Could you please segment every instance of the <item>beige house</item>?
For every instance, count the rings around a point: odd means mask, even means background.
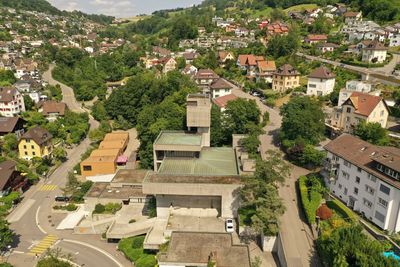
[[[381,97],[359,92],[353,92],[349,98],[343,103],[341,107],[335,108],[331,115],[327,120],[327,125],[336,131],[347,132],[351,132],[358,123],[363,120],[367,122],[378,122],[384,129],[386,126],[389,113],[388,108],[386,104]]]
[[[368,63],[381,63],[385,61],[387,56],[387,52],[388,48],[384,46],[384,44],[376,40],[370,42],[366,47],[362,48],[362,61]]]
[[[177,63],[175,59],[168,57],[169,58],[160,59],[160,61],[163,65],[163,73],[167,73],[176,69],[177,65]]]
[[[282,66],[274,73],[273,78],[272,88],[274,91],[283,92],[287,91],[289,89],[295,88],[299,86],[300,74],[297,70],[296,70],[289,64],[285,64]]]

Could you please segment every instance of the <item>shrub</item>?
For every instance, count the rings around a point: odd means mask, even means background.
[[[316,221],[316,212],[318,208],[320,205],[322,199],[322,195],[314,188],[311,187],[310,190],[307,186],[307,180],[309,179],[305,176],[301,176],[299,179],[299,188],[301,196],[302,205],[306,215],[307,220],[309,224],[314,224]]]
[[[156,266],[157,262],[155,256],[151,254],[146,254],[148,255],[144,255],[135,262],[135,266],[138,267],[152,267]]]
[[[74,204],[70,203],[72,204],[68,204],[66,207],[66,210],[69,211],[75,211],[78,207]]]
[[[147,211],[149,217],[152,218],[157,216],[156,200],[155,197],[152,197],[149,202],[148,204]]]
[[[124,254],[130,261],[135,262],[140,258],[142,257],[144,252],[142,246],[144,238],[144,236],[138,236],[140,237],[135,237],[125,238],[121,239],[118,245],[118,249],[124,253]],[[135,239],[142,239],[140,248],[133,248],[133,241]],[[137,242],[139,241],[134,241]]]
[[[105,206],[105,212],[108,213],[114,214],[119,210],[122,208],[122,204],[120,203],[107,203]]]
[[[97,204],[96,205],[94,211],[94,213],[100,213],[100,214],[104,212],[105,212],[105,206],[99,203]]]
[[[145,237],[143,236],[139,236],[132,238],[132,248],[137,249],[142,248],[144,241]]]

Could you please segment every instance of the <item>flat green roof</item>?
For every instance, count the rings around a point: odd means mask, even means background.
[[[178,175],[185,175],[208,176],[222,176],[237,175],[239,174],[234,150],[231,148],[203,148],[200,153],[200,158],[190,158],[186,159],[178,158],[165,158],[162,163],[159,170],[159,174]]]
[[[183,132],[176,132],[162,131],[158,137],[155,142],[155,144],[160,145],[188,145],[199,146],[201,145],[202,137],[200,134],[189,133]]]

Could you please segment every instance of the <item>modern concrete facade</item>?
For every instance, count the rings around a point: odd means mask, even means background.
[[[362,214],[371,221],[382,229],[392,232],[400,232],[400,149],[392,147],[387,147],[375,146],[356,137],[347,134],[343,134],[325,146],[327,152],[327,158],[323,172],[322,172],[332,193],[354,210]]]

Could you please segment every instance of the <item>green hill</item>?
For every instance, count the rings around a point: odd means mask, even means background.
[[[0,6],[3,7],[8,7],[16,9],[20,9],[25,10],[42,12],[55,15],[61,15],[62,11],[54,7],[48,2],[45,0],[0,0]]]

